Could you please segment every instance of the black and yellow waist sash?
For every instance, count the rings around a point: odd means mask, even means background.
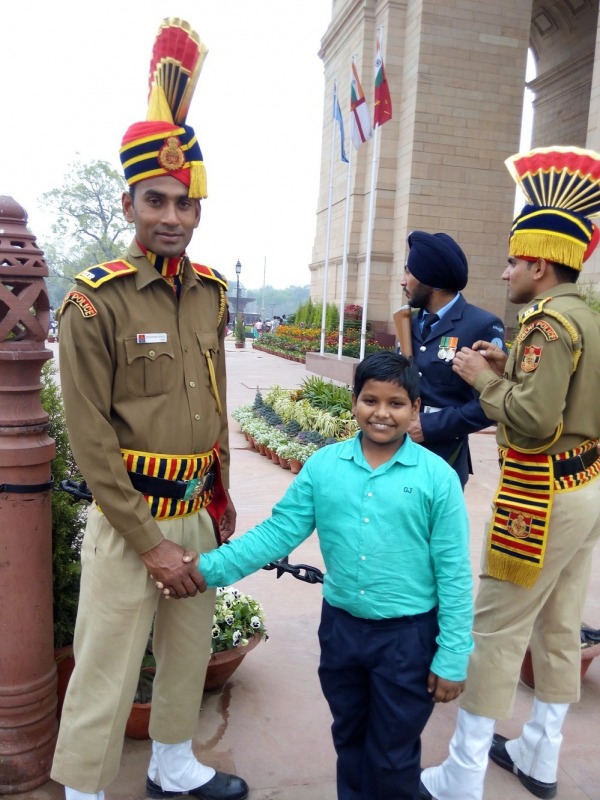
[[[554,455],[539,453],[524,453],[512,448],[499,448],[501,471],[500,483],[494,501],[494,513],[488,533],[488,556],[487,571],[490,576],[526,587],[534,586],[543,565],[554,493],[578,488],[600,474],[600,456],[598,452],[598,440],[588,440],[578,448]]]
[[[206,453],[191,455],[173,455],[149,453],[125,449],[121,450],[124,462],[134,487],[141,491],[149,505],[153,517],[157,519],[171,519],[190,515],[209,505],[213,500],[218,474],[218,450],[214,448]]]

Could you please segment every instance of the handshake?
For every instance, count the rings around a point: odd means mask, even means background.
[[[198,568],[199,558],[199,554],[194,551],[189,551],[185,550],[182,559],[182,563],[193,566],[196,571],[196,575],[192,575],[193,579],[198,591],[190,590],[186,586],[183,593],[178,593],[173,586],[167,586],[160,580],[155,581],[156,589],[167,599],[182,599],[187,597],[194,596],[198,592],[203,593],[207,588],[204,578]]]
[[[195,596],[199,592],[204,592],[207,588],[206,581],[198,568],[199,554],[194,551],[187,550],[174,542],[165,539],[152,549],[140,555],[149,574],[150,579],[154,581],[157,589],[166,599],[182,599]]]

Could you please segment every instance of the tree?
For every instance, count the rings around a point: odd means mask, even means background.
[[[52,305],[57,305],[75,274],[91,265],[116,259],[121,255],[128,242],[129,224],[124,220],[121,205],[121,195],[126,186],[120,174],[104,161],[95,160],[88,163],[74,162],[65,178],[63,185],[43,194],[41,200],[44,206],[55,211],[56,219],[52,226],[52,236],[44,246],[47,263],[50,269],[50,296]]]

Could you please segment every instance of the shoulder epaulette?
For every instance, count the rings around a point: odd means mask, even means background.
[[[104,283],[117,277],[120,277],[137,272],[137,268],[123,259],[99,264],[83,271],[76,275],[75,279],[82,282],[95,289]]]
[[[208,278],[216,281],[222,285],[226,291],[228,288],[228,284],[226,279],[217,271],[207,266],[191,262],[191,266],[198,275],[204,278]]]
[[[538,315],[544,313],[544,308],[545,304],[551,300],[551,297],[546,297],[536,303],[530,307],[519,313],[518,318],[519,324],[522,325],[530,318]]]

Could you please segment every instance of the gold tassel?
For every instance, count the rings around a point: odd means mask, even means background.
[[[523,256],[543,258],[556,263],[563,264],[578,270],[582,269],[584,255],[586,246],[582,243],[556,233],[552,233],[548,231],[515,231],[510,240],[510,255],[516,257]]]
[[[541,573],[541,569],[537,568],[525,563],[520,563],[515,559],[503,554],[493,551],[488,553],[487,574],[491,577],[505,581],[509,581],[525,588],[530,588],[534,586]]]
[[[199,161],[193,161],[188,163],[190,164],[190,175],[189,198],[207,198],[207,183],[205,167],[203,162]]]

